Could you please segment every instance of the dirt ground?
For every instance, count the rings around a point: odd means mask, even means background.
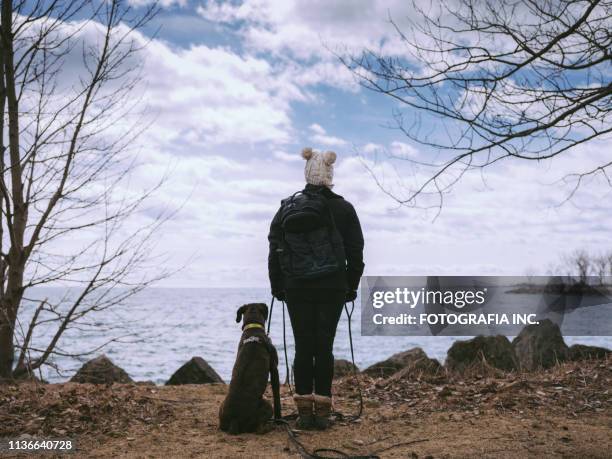
[[[445,376],[429,380],[379,380],[362,377],[361,384],[364,400],[364,414],[358,422],[338,422],[327,432],[299,432],[298,438],[309,452],[319,448],[334,448],[352,456],[375,454],[382,458],[432,458],[612,457],[612,365],[606,361],[579,365],[567,364],[548,371],[530,375],[476,376],[463,380],[450,379]],[[270,433],[232,436],[219,431],[217,427],[217,410],[227,391],[224,385],[159,387],[142,385],[93,386],[66,383],[54,385],[23,384],[0,388],[0,435],[13,437],[25,434],[51,436],[66,435],[77,439],[78,451],[73,457],[205,458],[301,457],[282,426],[276,426]],[[357,408],[358,392],[352,378],[346,378],[336,383],[336,410],[349,414]],[[283,389],[283,415],[293,412],[290,395]],[[331,453],[321,452],[324,457],[343,457]]]
[[[377,454],[381,457],[395,458],[418,457],[509,457],[612,457],[612,419],[610,413],[576,419],[536,412],[519,416],[513,414],[485,413],[467,416],[453,412],[434,413],[418,416],[409,416],[399,407],[389,407],[384,414],[374,415],[368,407],[362,422],[335,426],[328,432],[319,433],[303,432],[298,438],[308,449],[325,448],[340,449],[351,455]],[[80,444],[85,457],[267,457],[299,457],[282,427],[264,435],[251,434],[232,436],[218,431],[216,413],[225,391],[219,387],[205,391],[198,387],[183,387],[168,394],[163,389],[159,391],[160,396],[172,395],[173,399],[185,401],[178,409],[181,415],[163,426],[132,425],[121,436],[101,442],[82,440]],[[418,443],[401,445],[384,450],[394,444],[413,441]]]

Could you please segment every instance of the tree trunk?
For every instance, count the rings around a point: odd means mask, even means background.
[[[0,315],[2,316],[0,322],[0,379],[8,379],[12,378],[12,373],[15,356],[14,335],[18,307],[22,299],[23,271],[23,267],[19,265],[9,267],[8,284],[8,290],[0,301]]]
[[[2,0],[1,31],[4,71],[4,96],[6,97],[8,121],[8,135],[12,200],[12,215],[6,217],[11,243],[7,258],[8,266],[8,272],[6,290],[0,301],[0,368],[0,378],[7,378],[11,377],[14,355],[14,332],[18,308],[23,294],[23,279],[25,263],[24,254],[24,237],[27,220],[27,209],[24,202],[19,139],[19,103],[16,91],[12,24],[13,16],[12,0]]]
[[[2,301],[0,308],[1,315],[0,322],[0,380],[12,379],[12,370],[14,359],[14,344],[13,340],[14,330],[14,322],[11,324],[9,309],[15,309],[9,307],[6,301]]]
[[[9,326],[7,310],[5,302],[4,287],[4,271],[0,269],[0,281],[2,284],[0,287],[0,380],[10,377],[13,362],[9,359],[13,354],[13,350],[11,347],[13,344],[13,333]],[[4,73],[4,58],[5,54],[4,47],[4,33],[2,33],[3,27],[0,31],[0,164],[2,169],[0,173],[4,175],[5,167],[4,159],[5,151],[4,137],[5,107],[6,95]],[[3,237],[0,240],[0,248],[2,247],[4,232],[4,222],[0,222],[0,235]],[[4,201],[3,199],[0,208],[4,212]],[[2,181],[4,177],[0,177]],[[1,259],[0,263],[4,263]],[[1,250],[0,257],[2,257]]]

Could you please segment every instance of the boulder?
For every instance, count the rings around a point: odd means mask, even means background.
[[[517,369],[517,360],[511,342],[504,336],[498,335],[496,336],[478,336],[470,340],[454,342],[447,353],[446,365],[450,370],[457,371],[463,371],[473,366],[484,363],[490,366],[501,370],[508,371]]]
[[[23,364],[16,367],[13,371],[13,378],[16,380],[33,382],[41,384],[47,384],[48,382],[41,377],[41,373],[39,369],[32,369],[33,366],[39,362],[35,358],[31,363],[27,362]]]
[[[524,370],[531,371],[541,368],[549,368],[560,362],[567,360],[568,356],[568,348],[564,341],[559,326],[548,319],[544,319],[537,324],[527,325],[513,341],[512,344],[520,366]]]
[[[424,373],[437,373],[441,368],[440,363],[434,359],[430,359],[422,349],[417,347],[406,351],[395,354],[383,361],[373,364],[362,372],[374,377],[387,377],[395,373],[400,370],[406,369],[407,372]]]
[[[127,373],[121,368],[115,365],[109,358],[104,355],[102,355],[85,363],[70,380],[71,382],[82,383],[104,384],[121,383],[132,383],[133,381]]]
[[[334,359],[334,378],[338,378],[343,377],[348,375],[352,375],[356,372],[359,373],[359,368],[350,361],[343,359]]]
[[[179,368],[170,378],[166,383],[166,385],[200,384],[220,383],[224,384],[223,380],[203,358],[195,356]]]
[[[604,359],[610,355],[612,351],[608,349],[600,347],[577,344],[570,346],[568,352],[568,356],[569,360],[574,361],[586,360],[599,359]]]

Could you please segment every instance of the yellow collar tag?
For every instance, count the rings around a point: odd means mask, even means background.
[[[243,331],[254,328],[260,328],[265,330],[265,328],[262,324],[256,323],[252,323],[248,324],[243,327]]]

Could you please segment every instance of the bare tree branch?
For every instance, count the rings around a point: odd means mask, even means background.
[[[404,46],[405,54],[391,56],[367,49],[358,55],[337,54],[340,59],[354,74],[363,87],[388,97],[405,109],[395,113],[395,127],[411,140],[422,145],[424,153],[436,154],[437,160],[401,158],[425,171],[416,184],[401,194],[396,190],[385,190],[401,205],[415,205],[417,198],[436,194],[440,208],[445,194],[467,171],[483,169],[504,159],[540,161],[557,157],[586,142],[606,138],[612,130],[611,116],[612,100],[611,58],[612,40],[612,3],[608,0],[539,0],[490,2],[478,0],[459,0],[451,2],[435,1],[427,11],[414,2],[408,30],[403,30],[390,18],[391,23]],[[564,178],[578,187],[585,176],[600,174],[606,177],[610,162],[606,161],[602,166]]]

